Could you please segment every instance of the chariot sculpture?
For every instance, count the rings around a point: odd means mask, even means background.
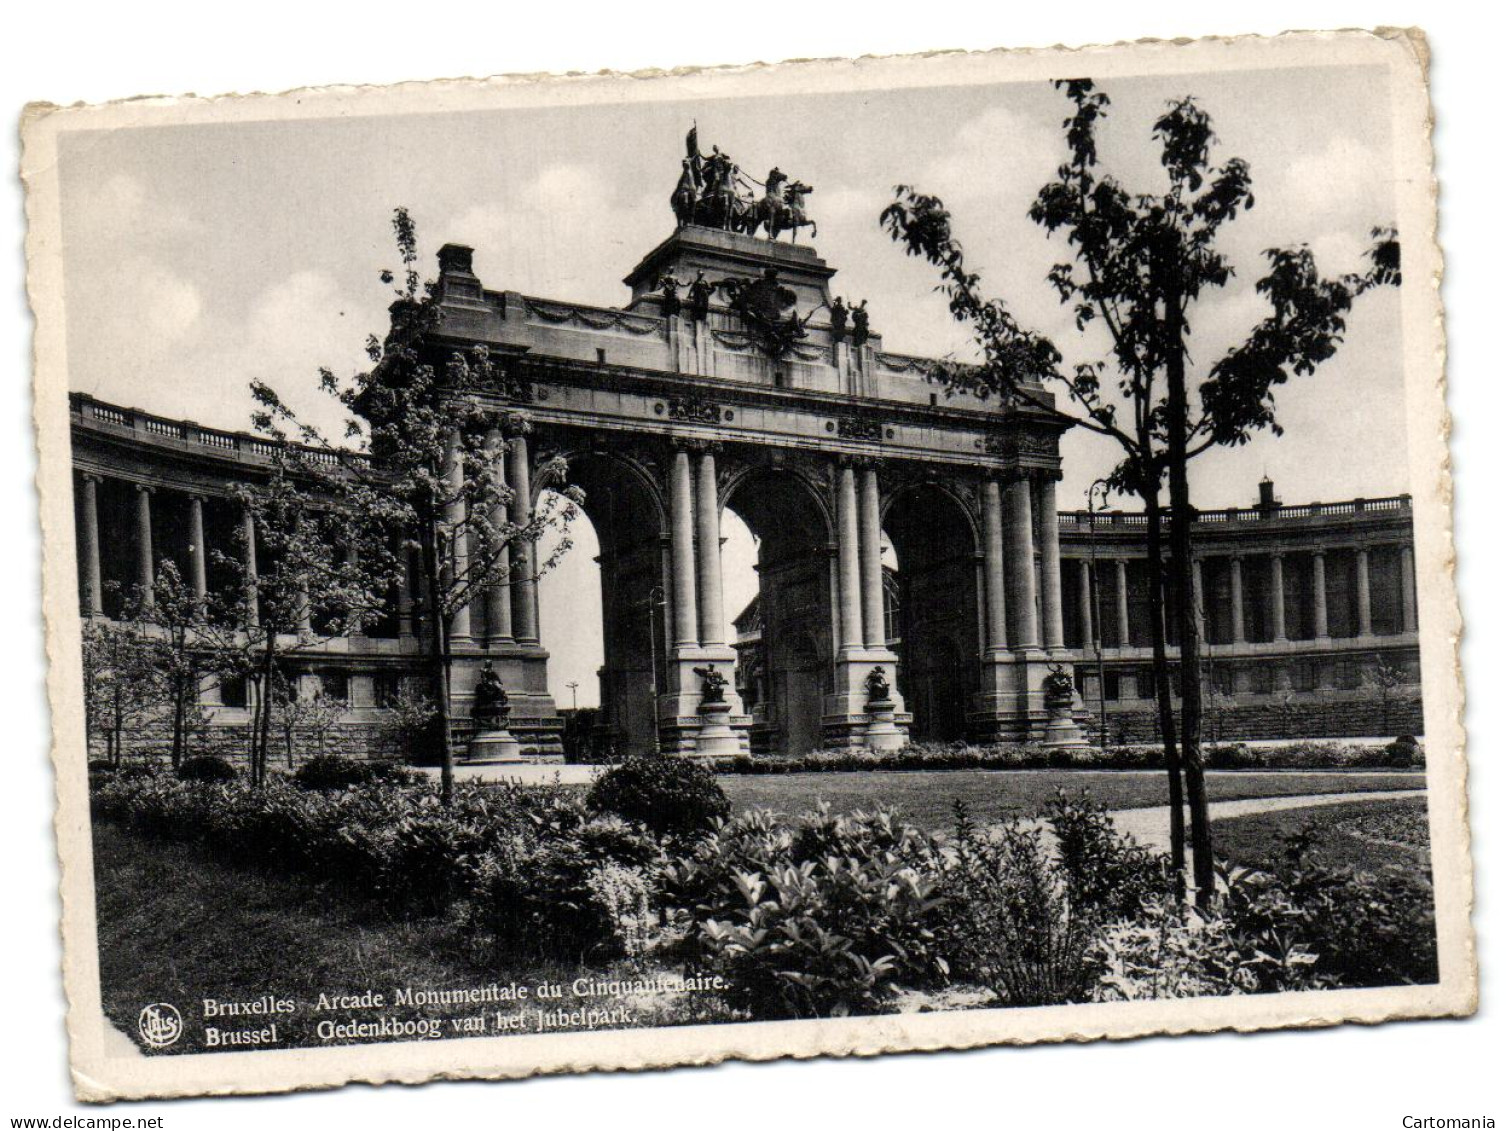
[[[709,156],[700,153],[697,130],[693,125],[686,138],[686,156],[682,160],[682,172],[670,200],[678,226],[696,225],[755,236],[762,229],[770,241],[789,231],[793,243],[802,228],[810,228],[812,239],[817,235],[816,223],[805,215],[805,199],[813,190],[812,186],[791,178],[775,166],[762,183],[746,175],[731,157],[714,145]]]

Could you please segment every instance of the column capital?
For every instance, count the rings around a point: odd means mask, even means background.
[[[494,426],[499,427],[504,435],[510,439],[515,437],[526,436],[533,431],[533,421],[525,414],[513,411],[500,413]]]
[[[82,481],[101,485],[105,477],[99,473],[86,471],[81,473],[80,477]]]
[[[133,484],[135,490],[140,493],[148,495],[155,494],[157,490],[157,486],[143,483],[137,482]]]

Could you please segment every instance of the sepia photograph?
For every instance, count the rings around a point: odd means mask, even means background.
[[[431,1079],[1468,1015],[1476,1007],[1460,668],[1425,41],[1395,31],[801,63],[657,75],[506,79],[28,109],[23,126],[47,630],[74,1088],[84,1101]]]

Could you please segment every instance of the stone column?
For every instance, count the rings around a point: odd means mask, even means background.
[[[693,500],[689,452],[677,448],[674,453],[670,484],[674,630],[674,645],[679,646],[694,646],[698,644],[695,569]]]
[[[883,649],[887,643],[884,622],[884,591],[882,566],[880,502],[877,469],[871,465],[862,469],[859,519],[860,565],[864,643],[869,649]]]
[[[1284,575],[1283,561],[1281,553],[1272,553],[1270,560],[1270,579],[1269,612],[1272,629],[1272,641],[1283,642],[1287,639],[1285,622]]]
[[[1056,480],[1049,473],[1038,478],[1035,504],[1041,559],[1041,610],[1043,643],[1048,651],[1059,651],[1064,647],[1059,536],[1059,523],[1056,506]]]
[[[1358,636],[1367,637],[1373,635],[1372,626],[1369,563],[1368,549],[1361,547],[1356,552],[1355,566],[1356,570],[1356,601],[1358,609]]]
[[[154,558],[152,519],[150,499],[154,489],[145,485],[136,484],[135,526],[135,546],[136,584],[140,587],[143,607],[152,608],[154,604]]]
[[[1115,558],[1116,578],[1116,622],[1118,634],[1118,647],[1125,648],[1130,646],[1130,624],[1128,608],[1128,587],[1127,564],[1125,558]]]
[[[726,635],[723,604],[720,550],[720,510],[714,453],[709,449],[699,453],[695,506],[695,527],[697,579],[697,605],[699,613],[699,640],[703,647],[724,645]]]
[[[1242,575],[1242,560],[1236,556],[1229,558],[1230,594],[1232,625],[1232,643],[1245,643],[1244,601]]]
[[[463,495],[465,474],[459,429],[451,431],[447,439],[445,481],[448,497],[444,509],[450,553],[448,580],[451,585],[463,584],[469,568],[469,539],[466,531],[467,505]],[[449,639],[451,646],[471,644],[470,607],[468,601],[454,611],[449,623]]]
[[[1312,593],[1314,628],[1314,638],[1319,639],[1328,639],[1329,632],[1326,586],[1326,568],[1324,551],[1320,550],[1312,554]]]
[[[207,594],[207,552],[204,528],[203,509],[203,497],[196,495],[189,497],[190,582],[192,593],[197,600],[203,601]]]
[[[861,649],[863,645],[862,614],[860,598],[861,580],[857,502],[854,470],[850,464],[844,463],[839,472],[837,507],[840,605],[840,648],[852,650]]]
[[[1085,650],[1091,648],[1094,638],[1093,626],[1096,609],[1094,609],[1093,562],[1087,558],[1081,558],[1079,562],[1079,603],[1082,646]]]
[[[501,583],[488,585],[485,594],[488,646],[496,646],[512,642],[513,635],[511,586]],[[492,428],[486,436],[486,449],[492,466],[499,497],[489,512],[488,521],[495,531],[501,531],[508,527],[506,505],[500,496],[506,489],[506,443],[499,429]],[[509,577],[511,564],[511,547],[504,543],[496,549],[496,558],[492,572],[496,577]]]
[[[302,638],[308,638],[312,636],[311,603],[306,585],[300,585],[297,590],[296,597],[296,621],[298,635]]]
[[[249,628],[259,626],[259,601],[258,586],[257,541],[254,516],[248,508],[242,510],[242,562],[245,585],[246,623]]]
[[[533,540],[525,537],[516,547],[510,558],[515,577],[512,586],[512,616],[514,637],[521,643],[538,643],[540,638],[536,573],[536,548]],[[520,431],[508,443],[508,482],[512,491],[511,512],[513,525],[521,530],[528,528],[533,518],[529,454],[526,434]]]
[[[993,653],[1007,649],[1008,639],[1006,616],[1004,559],[1001,494],[998,479],[988,478],[983,484],[984,587],[986,608],[985,648]]]
[[[1009,537],[1008,570],[1009,589],[1007,601],[1014,614],[1011,639],[1015,649],[1039,648],[1041,640],[1036,599],[1034,537],[1030,480],[1022,477],[1010,481],[1005,490],[1005,501],[1008,514]]]
[[[82,524],[80,552],[83,570],[83,593],[82,610],[85,616],[99,616],[103,613],[101,565],[100,560],[97,492],[99,477],[84,474],[81,485],[82,499]]]
[[[1401,595],[1402,631],[1408,633],[1415,633],[1417,629],[1417,609],[1414,576],[1414,553],[1411,545],[1403,545],[1399,552],[1399,564]]]

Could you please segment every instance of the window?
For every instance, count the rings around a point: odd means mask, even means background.
[[[245,678],[232,676],[223,678],[220,682],[220,691],[221,701],[225,707],[242,708],[247,707],[247,684]]]
[[[373,703],[376,707],[387,708],[395,706],[400,698],[401,682],[400,677],[397,673],[385,672],[379,672],[373,675]]]
[[[1120,697],[1120,674],[1116,672],[1105,672],[1103,679],[1103,698],[1108,701],[1118,701]]]
[[[347,703],[349,696],[349,682],[347,673],[340,671],[326,671],[319,674],[319,685],[321,693],[326,699],[339,703]]]

